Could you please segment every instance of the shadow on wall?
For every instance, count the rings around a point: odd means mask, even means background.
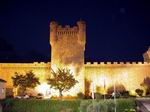
[[[90,96],[90,91],[91,81],[90,81],[86,79],[85,80],[85,96]]]

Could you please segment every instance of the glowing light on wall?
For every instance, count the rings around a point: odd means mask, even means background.
[[[94,92],[99,92],[103,94],[106,94],[107,93],[107,89],[111,84],[112,86],[112,81],[109,76],[108,76],[104,74],[98,74],[100,75],[96,74],[94,75],[92,75],[92,79],[91,79],[94,84],[94,90],[97,90]],[[90,92],[92,92],[92,88],[93,88],[91,83]],[[89,80],[90,82],[90,79]]]
[[[57,66],[53,64],[52,66],[51,64],[51,68],[54,70],[52,71],[57,71],[58,67]]]
[[[135,90],[132,90],[128,93],[133,96],[137,96],[137,92],[136,94]]]
[[[127,72],[125,72],[121,73],[118,77],[119,84],[121,80],[122,82],[121,83],[125,85],[129,85],[128,74]],[[122,79],[123,79],[123,80],[122,81]]]
[[[107,77],[104,75],[102,75],[98,78],[98,82],[97,83],[101,86],[103,87],[106,86],[104,87],[108,86],[111,82],[111,80]]]
[[[69,68],[71,73],[75,74],[75,67],[72,65],[67,68]]]
[[[129,73],[125,72],[122,74],[123,78],[128,79],[128,74]]]
[[[39,93],[43,94],[44,98],[50,97],[51,93],[50,92],[50,86],[45,82],[36,87],[36,91]]]
[[[94,91],[95,93],[94,87],[94,83],[93,80],[91,86],[92,84],[92,99],[94,99]]]

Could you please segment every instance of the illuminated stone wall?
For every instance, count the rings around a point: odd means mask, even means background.
[[[7,88],[12,88],[13,84],[12,86],[12,81],[11,77],[14,76],[15,71],[16,72],[23,74],[24,74],[29,71],[32,70],[37,76],[38,77],[40,78],[40,82],[46,81],[45,80],[50,74],[50,63],[42,63],[44,62],[39,63],[35,62],[36,63],[0,63],[0,78],[6,80],[7,82],[6,84]]]
[[[85,64],[85,78],[90,81],[93,82],[94,82],[94,87],[96,92],[96,87],[98,86],[102,88],[101,90],[103,90],[100,92],[103,92],[104,84],[105,84],[106,89],[115,83],[118,84],[123,84],[125,86],[126,90],[130,90],[128,91],[134,90],[138,88],[140,88],[140,84],[143,82],[144,78],[149,77],[150,77],[150,63],[146,62],[142,63],[143,62],[134,63],[136,62],[128,63],[129,62],[125,63],[121,62],[119,63],[115,62],[111,64],[110,62],[104,63],[99,63],[99,64],[96,62],[92,64],[89,62]]]
[[[84,79],[86,79],[92,82],[93,80],[94,84],[95,90],[96,93],[96,87],[101,87],[101,90],[98,92],[103,92],[104,82],[106,87],[107,88],[113,84],[115,83],[118,84],[123,84],[127,90],[134,90],[141,87],[140,86],[141,82],[147,77],[150,77],[150,63],[148,62],[143,62],[145,63],[140,62],[136,63],[135,62],[129,63],[122,63],[124,62],[116,63],[109,63],[111,62],[104,63],[102,62],[98,64],[97,62],[91,63],[89,62],[84,65],[84,69],[86,69],[79,75],[82,75],[83,78],[80,79],[80,77],[76,77],[77,80],[81,82],[84,82]],[[0,66],[0,78],[5,80],[7,81],[6,86],[8,88],[12,88],[12,82],[11,78],[14,74],[15,72],[24,73],[30,70],[34,70],[32,71],[40,78],[40,82],[45,82],[47,78],[50,74],[50,63],[1,63]],[[81,88],[85,88],[85,85],[83,83],[81,87],[77,84],[76,86],[69,91],[63,94],[66,95],[74,95],[80,91],[84,89]],[[59,92],[55,92],[53,93],[57,93]]]

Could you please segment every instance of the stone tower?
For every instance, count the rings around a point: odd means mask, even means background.
[[[61,67],[66,66],[80,66],[79,69],[84,63],[84,55],[86,39],[86,26],[84,21],[78,21],[77,24],[79,26],[75,26],[71,28],[69,25],[64,26],[66,27],[59,26],[57,22],[52,21],[50,24],[50,36],[51,54],[51,65],[54,66]],[[78,67],[77,68],[78,71]]]
[[[56,22],[54,21],[53,20],[50,24],[50,36],[51,54],[51,66],[54,70],[59,67],[59,68],[63,68],[66,67],[70,69],[78,80],[82,83],[85,83],[84,82],[84,53],[85,49],[86,37],[86,25],[84,21],[79,21],[77,22],[77,26],[71,27],[68,25],[67,25],[63,27]],[[82,85],[82,89],[83,87],[84,84]]]
[[[143,55],[144,61],[146,62],[150,62],[150,45],[148,49]]]

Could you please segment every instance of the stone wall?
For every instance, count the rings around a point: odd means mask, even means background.
[[[104,88],[104,84],[106,88],[107,88],[115,83],[116,84],[123,84],[127,90],[131,91],[132,90],[136,90],[134,89],[140,88],[140,84],[143,82],[144,78],[149,77],[150,77],[150,63],[146,62],[142,63],[143,62],[131,62],[133,63],[127,62],[126,63],[122,62],[118,63],[116,62],[110,63],[112,62],[102,63],[104,62],[98,63],[97,62],[91,63],[89,62],[85,64],[85,78],[90,81],[92,82],[92,81],[94,82],[95,92],[97,86],[103,88]]]
[[[81,84],[78,84],[64,95],[70,95],[70,93],[74,95],[78,93],[81,89],[81,91],[84,91],[85,86],[84,83],[85,78],[86,79],[89,81],[93,81],[94,83],[95,90],[96,92],[96,87],[100,87],[103,88],[105,83],[106,88],[107,88],[115,83],[118,84],[123,84],[127,90],[134,90],[141,87],[140,86],[140,85],[146,77],[150,77],[150,63],[148,62],[143,62],[145,63],[139,62],[131,62],[133,63],[128,62],[124,63],[125,62],[118,62],[120,63],[114,62],[113,63],[109,62],[106,63],[102,62],[98,63],[96,62],[92,63],[88,62],[83,66],[84,71],[81,72],[79,77],[78,75],[76,78],[80,83]],[[46,80],[50,74],[50,63],[42,63],[44,62],[39,63],[35,62],[36,63],[1,63],[0,66],[0,78],[1,78],[7,81],[6,86],[8,88],[12,88],[12,81],[11,77],[13,76],[15,72],[24,73],[30,70],[34,70],[32,71],[40,78],[40,82],[42,82],[46,81]]]
[[[0,78],[1,78],[7,81],[6,86],[8,88],[12,88],[12,86],[13,86],[11,77],[14,76],[15,72],[17,72],[23,74],[24,74],[29,71],[32,70],[37,76],[38,77],[40,78],[40,82],[46,81],[45,80],[50,74],[50,64],[49,62],[47,63],[40,62],[42,63],[33,62],[35,63],[0,63]]]

